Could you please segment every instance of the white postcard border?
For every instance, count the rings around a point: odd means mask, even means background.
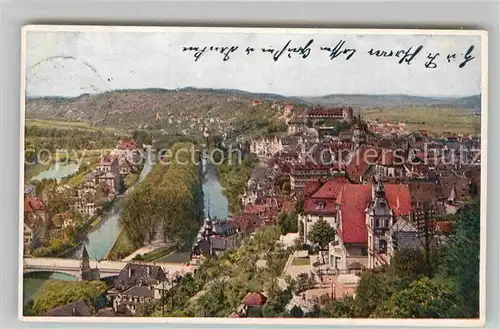
[[[351,35],[355,34],[378,35],[420,35],[481,36],[481,200],[480,204],[481,214],[480,247],[480,319],[364,319],[358,318],[348,319],[326,318],[181,318],[113,317],[106,318],[98,317],[57,317],[23,316],[23,309],[23,229],[23,222],[20,218],[18,236],[19,241],[18,292],[18,317],[22,322],[101,323],[137,323],[206,324],[287,325],[315,326],[333,325],[356,326],[375,326],[394,327],[401,326],[424,327],[483,327],[486,319],[486,272],[487,180],[488,76],[488,32],[483,30],[415,29],[376,29],[304,28],[208,27],[157,26],[116,26],[94,25],[27,25],[22,28],[21,35],[21,71],[20,102],[21,106],[20,135],[20,141],[24,144],[25,124],[26,63],[26,33],[35,31],[46,32],[129,32],[152,33],[156,32],[171,33],[189,32],[204,33],[269,33],[284,34],[288,33],[301,34],[313,33],[318,34],[340,34]],[[24,170],[21,166],[19,180],[19,213],[21,218],[23,213],[24,181]],[[20,149],[20,165],[24,163],[23,149]]]

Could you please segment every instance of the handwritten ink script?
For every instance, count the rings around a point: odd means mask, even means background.
[[[395,64],[404,65],[412,65],[420,59],[422,59],[423,66],[427,69],[435,69],[447,65],[455,65],[459,68],[464,68],[468,63],[476,58],[475,48],[472,44],[462,52],[452,53],[441,53],[418,44],[399,47],[395,49],[372,48],[366,49],[360,49],[348,44],[346,40],[337,40],[328,45],[321,44],[317,44],[313,38],[305,42],[295,42],[291,39],[286,41],[282,45],[274,46],[249,46],[231,45],[183,46],[182,52],[191,55],[196,63],[210,53],[216,54],[225,62],[229,61],[236,55],[240,53],[244,56],[256,56],[256,54],[260,54],[275,62],[281,61],[293,58],[298,58],[302,60],[313,58],[317,60],[344,61],[353,61],[361,59],[365,56],[376,58],[383,60],[393,60]]]

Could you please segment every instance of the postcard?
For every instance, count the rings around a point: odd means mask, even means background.
[[[476,30],[424,30],[82,26],[30,25],[22,29],[21,130],[25,148],[21,150],[19,257],[19,316],[25,321],[73,322],[285,324],[289,325],[480,326],[485,320],[487,65],[487,32]]]

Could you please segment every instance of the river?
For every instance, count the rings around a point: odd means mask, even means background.
[[[140,183],[147,175],[150,171],[154,164],[153,158],[152,156],[146,161],[138,179],[134,185],[128,189],[126,193],[117,197],[111,209],[103,214],[103,217],[99,226],[87,234],[87,238],[84,242],[88,251],[90,258],[99,260],[104,258],[112,247],[119,235],[121,230],[119,223],[119,220],[124,200],[125,195],[132,190],[136,184]],[[82,253],[83,245],[82,245],[73,252],[70,258],[80,258]]]
[[[205,175],[202,186],[204,202],[204,215],[205,219],[209,214],[212,219],[216,218],[225,220],[229,215],[228,201],[223,192],[224,190],[219,181],[216,169],[214,165],[210,163],[207,163],[204,159],[203,164],[203,171]],[[157,261],[170,262],[189,262],[193,242],[187,242],[182,248]]]
[[[120,196],[116,200],[111,210],[105,213],[103,218],[99,227],[88,234],[86,241],[84,241],[90,257],[96,259],[103,259],[113,245],[120,232],[119,219],[124,198],[124,196]],[[203,191],[205,216],[209,213],[212,218],[225,219],[229,216],[228,206],[228,202],[223,192],[223,188],[219,181],[216,169],[212,164],[208,164],[203,161],[203,169],[205,176],[202,187]],[[76,280],[76,278],[71,276],[54,273],[33,273],[24,277],[23,284],[23,294],[25,302],[34,295],[44,282],[48,280]],[[189,261],[192,243],[187,243],[184,247],[160,260],[168,262],[185,262]],[[143,180],[153,167],[154,161],[146,161],[144,167],[136,184]],[[81,258],[82,247],[79,247],[71,256],[71,258]],[[133,190],[132,186],[128,191]]]
[[[59,182],[63,178],[71,175],[77,172],[79,167],[77,163],[56,163],[47,170],[42,172],[32,178],[31,181],[41,180],[46,179],[55,179]]]

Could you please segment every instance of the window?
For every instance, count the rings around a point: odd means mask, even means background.
[[[379,240],[379,252],[382,253],[386,253],[387,251],[387,242],[384,240]]]
[[[335,257],[335,269],[339,269],[340,267],[340,262],[341,258],[339,257]]]
[[[325,208],[325,203],[323,202],[318,202],[316,205],[316,209],[319,210],[321,210]]]
[[[367,248],[362,247],[361,250],[361,255],[363,256],[367,256]]]

